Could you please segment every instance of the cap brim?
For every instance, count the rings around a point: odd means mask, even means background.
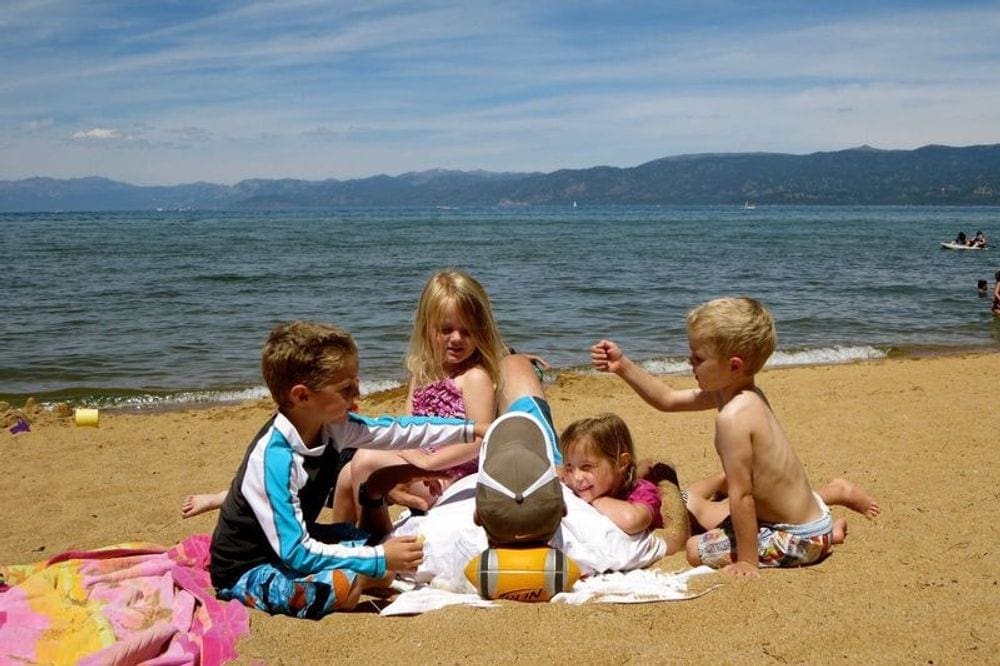
[[[547,542],[558,528],[565,511],[561,484],[555,471],[552,453],[543,428],[536,418],[526,413],[512,412],[497,419],[486,433],[480,455],[476,495],[479,520],[493,544],[522,544]]]

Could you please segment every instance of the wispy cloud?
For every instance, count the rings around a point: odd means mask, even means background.
[[[0,9],[0,143],[0,177],[92,175],[163,183],[196,180],[231,182],[247,177],[350,177],[436,168],[543,170],[599,164],[628,165],[684,152],[761,150],[811,152],[867,143],[884,147],[996,142],[1000,116],[1000,52],[993,45],[1000,30],[1000,9],[991,3],[888,2],[785,5],[779,13],[771,3],[695,2],[635,3],[360,2],[131,3],[50,0],[7,2]]]
[[[104,128],[93,128],[93,129],[77,131],[71,136],[75,140],[94,140],[101,141],[126,139],[131,138],[127,135],[123,134],[121,130]]]

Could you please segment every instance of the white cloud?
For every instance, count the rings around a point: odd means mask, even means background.
[[[92,128],[94,129],[78,131],[73,134],[72,138],[76,140],[119,140],[128,137],[121,132],[122,131],[117,129],[97,128]]]
[[[81,0],[40,0],[57,19],[46,19],[29,0],[13,0],[0,8],[0,56],[9,70],[0,80],[0,139],[17,144],[18,156],[0,155],[0,177],[28,170],[56,175],[125,174],[155,182],[178,182],[194,178],[230,182],[247,177],[352,177],[435,168],[544,171],[601,164],[625,166],[680,153],[768,150],[801,153],[866,144],[902,149],[930,143],[990,143],[1000,140],[1000,69],[992,35],[1000,31],[1000,12],[995,7],[898,3],[855,10],[778,12],[764,3],[724,18],[717,3],[677,3],[669,13],[641,4],[616,9],[605,3],[478,3],[437,0],[412,7],[394,0],[291,0],[281,3],[259,0],[201,8],[191,5],[161,12],[114,0],[89,13]],[[597,16],[611,17],[611,25],[595,22]],[[26,32],[13,46],[6,38]]]

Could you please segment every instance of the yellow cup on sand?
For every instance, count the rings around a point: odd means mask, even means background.
[[[85,409],[81,408],[74,411],[74,422],[79,426],[88,426],[97,427],[99,423],[99,409]]]

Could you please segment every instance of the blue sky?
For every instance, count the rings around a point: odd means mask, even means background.
[[[99,175],[136,184],[233,183],[245,178],[343,179],[437,168],[502,171],[546,171],[602,165],[631,166],[664,156],[690,153],[759,151],[805,153],[862,145],[907,149],[931,143],[959,145],[1000,143],[1000,2],[624,2],[351,2],[300,0],[265,2],[3,0],[0,4],[0,179]]]

